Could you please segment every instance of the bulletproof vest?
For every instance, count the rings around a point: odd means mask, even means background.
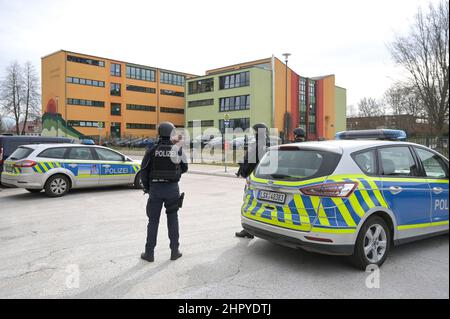
[[[152,180],[157,180],[175,182],[179,181],[181,177],[181,167],[179,163],[181,159],[178,153],[178,148],[171,144],[158,144],[152,151],[151,157],[152,161],[151,163],[150,178]]]

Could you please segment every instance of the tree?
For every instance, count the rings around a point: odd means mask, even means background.
[[[432,129],[439,133],[444,131],[445,125],[448,125],[447,118],[449,114],[449,75],[448,71],[449,63],[449,4],[448,0],[443,0],[435,6],[430,4],[427,12],[424,13],[421,9],[418,10],[414,22],[410,27],[409,33],[405,35],[398,35],[389,46],[394,61],[405,69],[409,75],[409,79],[423,104]]]
[[[5,115],[8,114],[13,116],[16,126],[16,134],[25,134],[26,122],[30,117],[36,119],[40,113],[39,106],[40,98],[38,90],[39,90],[39,80],[35,69],[29,61],[22,68],[18,62],[13,62],[6,68],[6,75],[1,82],[0,95],[1,106]],[[22,129],[19,125],[22,120],[23,124]]]
[[[415,89],[414,85],[408,83],[398,82],[390,87],[384,94],[384,99],[387,104],[391,108],[394,115],[410,115],[414,117],[425,117],[425,109],[423,104],[418,93]]]
[[[385,115],[385,104],[373,98],[368,97],[370,98],[363,97],[358,103],[358,115],[361,117],[372,117],[381,116]]]

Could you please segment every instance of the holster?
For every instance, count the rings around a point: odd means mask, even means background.
[[[165,206],[167,214],[173,213],[178,211],[179,208],[182,208],[183,203],[185,194],[183,191],[180,196],[172,201],[165,203]]]

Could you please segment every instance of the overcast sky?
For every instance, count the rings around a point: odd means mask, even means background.
[[[406,32],[419,6],[427,6],[427,0],[296,0],[291,1],[241,0],[149,0],[143,1],[91,0],[59,1],[43,0],[0,0],[0,75],[3,76],[5,67],[13,60],[33,62],[40,69],[40,57],[62,49],[201,75],[209,69],[266,57],[274,55],[281,59],[284,52],[292,53],[289,64],[299,74],[310,77],[335,73],[337,85],[347,88],[349,105],[356,104],[362,96],[380,98],[392,81],[401,76],[400,70],[393,65],[386,47],[396,32]]]

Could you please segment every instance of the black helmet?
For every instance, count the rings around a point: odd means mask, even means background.
[[[253,125],[252,128],[256,133],[257,134],[259,133],[262,128],[267,135],[268,130],[269,130],[266,124],[262,123],[257,123]]]
[[[293,131],[293,132],[296,137],[303,138],[305,137],[305,133],[304,129],[303,129],[299,127],[300,128],[295,128]]]
[[[158,129],[158,133],[161,138],[170,138],[172,133],[175,129],[175,126],[170,122],[161,122],[159,125]]]

